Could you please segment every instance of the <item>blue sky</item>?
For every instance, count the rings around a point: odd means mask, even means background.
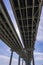
[[[36,42],[35,42],[34,59],[35,59],[35,65],[42,65],[43,64],[43,7],[42,7],[42,12],[41,12],[40,23],[39,22],[38,33],[37,33]],[[0,40],[0,65],[9,65],[10,56],[11,54],[10,55],[11,51],[10,51],[10,48],[7,45],[5,45],[5,43],[2,40]],[[15,25],[16,25],[16,31],[18,31],[19,38],[20,37],[19,32],[16,24],[16,21],[14,17],[13,13],[11,9],[11,7],[9,2],[9,0],[3,0],[5,4],[11,18],[15,28]],[[18,55],[14,52],[13,56],[12,65],[17,65],[18,64]],[[26,64],[24,63],[24,65]],[[22,61],[21,64],[22,64]],[[21,39],[21,38],[20,38]],[[22,41],[21,42],[22,42]],[[23,44],[23,43],[22,43]],[[23,47],[24,47],[24,46]]]

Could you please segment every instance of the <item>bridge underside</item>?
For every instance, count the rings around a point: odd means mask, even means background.
[[[24,47],[24,49],[21,42],[14,27],[9,15],[5,6],[3,2],[3,0],[0,0],[1,1],[0,6],[0,15],[1,13],[0,20],[0,25],[1,23],[0,28],[0,39],[2,39],[12,50],[13,51],[14,51],[19,54],[19,56],[23,58],[26,62],[26,65],[31,65],[31,61],[33,58],[34,45],[35,43],[37,32],[38,27],[39,23],[40,17],[42,6],[42,0],[10,0],[10,3],[15,17],[19,30],[23,41]]]
[[[41,1],[37,0],[10,0],[10,1],[14,15],[19,28],[21,35],[24,45],[25,50],[28,57],[28,60],[31,60],[33,56],[34,45],[35,43],[37,32],[38,27],[40,18],[41,9],[42,5],[42,1],[40,0]],[[30,49],[30,50],[29,51],[29,49]]]

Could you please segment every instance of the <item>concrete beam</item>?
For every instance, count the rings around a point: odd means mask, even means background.
[[[16,32],[15,28],[12,27],[14,27],[10,17],[8,13],[4,4],[2,0],[1,0],[0,7],[0,9],[3,15],[6,20],[7,23],[12,31],[13,34],[17,40],[21,48],[23,48],[23,47],[19,38]]]

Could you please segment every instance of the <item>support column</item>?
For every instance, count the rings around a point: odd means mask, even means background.
[[[22,60],[22,65],[23,65],[23,58]]]
[[[35,65],[34,60],[34,55],[33,58],[33,65]]]
[[[13,51],[11,51],[10,61],[9,65],[11,65],[12,61],[13,53]]]
[[[19,55],[18,64],[19,65],[20,65],[20,57]]]
[[[31,65],[31,62],[27,61],[26,60],[26,65]]]

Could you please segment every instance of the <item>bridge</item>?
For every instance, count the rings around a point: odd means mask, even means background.
[[[11,65],[12,58],[13,54],[13,52],[15,52],[19,55],[18,64],[19,65],[20,65],[20,58],[23,58],[24,61],[25,59],[26,65],[31,65],[31,61],[33,61],[33,65],[35,65],[34,60],[34,56],[33,51],[34,53],[34,47],[37,33],[39,23],[40,19],[41,12],[42,6],[42,0],[9,0],[11,5],[14,16],[15,16],[16,22],[18,26],[21,36],[23,43],[23,44],[22,46],[22,42],[21,42],[17,33],[15,29],[11,19],[4,4],[3,0],[0,0],[0,16],[1,14],[0,19],[0,39],[4,41],[11,49],[11,56],[9,65]],[[23,65],[23,63],[21,64]]]

